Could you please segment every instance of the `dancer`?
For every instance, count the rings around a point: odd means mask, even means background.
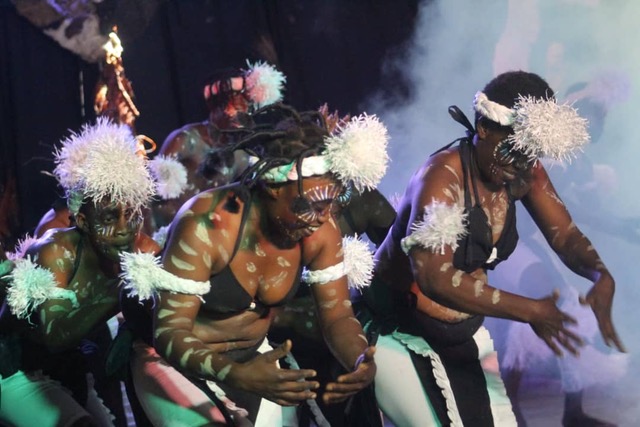
[[[242,152],[232,153],[224,151],[225,156],[207,156],[210,151],[219,149],[237,140],[238,136],[245,134],[242,129],[252,126],[250,113],[259,108],[281,101],[285,76],[271,65],[257,61],[246,69],[230,68],[219,70],[212,75],[204,87],[203,95],[209,111],[208,119],[203,122],[188,124],[172,132],[164,141],[159,152],[159,156],[176,159],[186,168],[188,185],[185,191],[176,197],[164,197],[153,206],[154,227],[158,229],[169,224],[178,210],[189,198],[202,191],[229,183],[247,167],[247,157]],[[238,134],[224,130],[239,130]],[[202,165],[207,157],[210,164]]]
[[[69,209],[74,218],[74,227],[51,230],[40,239],[23,244],[9,277],[10,283],[3,312],[4,332],[9,331],[15,338],[19,330],[23,357],[19,367],[8,380],[14,382],[3,382],[1,420],[15,425],[66,425],[77,418],[99,425],[111,425],[112,421],[92,390],[86,359],[94,351],[83,344],[85,339],[91,339],[95,330],[120,311],[118,302],[120,265],[119,254],[124,251],[146,251],[154,253],[160,249],[151,239],[138,233],[142,220],[141,211],[153,196],[155,186],[144,159],[136,154],[137,141],[128,127],[111,123],[100,118],[94,126],[85,126],[79,134],[74,134],[62,142],[62,147],[55,153],[57,166],[54,172],[65,191]],[[50,381],[36,375],[40,370],[72,391],[74,398],[88,411],[64,402],[57,409],[58,389],[50,386]],[[28,402],[44,405],[36,411]]]
[[[488,332],[482,326],[483,316],[501,317],[528,323],[542,340],[559,356],[564,351],[577,353],[582,340],[567,327],[576,321],[556,307],[557,294],[538,299],[530,299],[494,288],[487,281],[486,271],[509,257],[518,242],[515,224],[515,200],[521,200],[552,248],[570,269],[593,282],[585,302],[592,307],[606,344],[624,350],[611,320],[614,280],[589,241],[575,225],[550,182],[539,157],[566,158],[588,141],[585,123],[570,106],[557,104],[547,83],[539,75],[519,71],[504,73],[492,80],[474,99],[475,127],[456,106],[449,109],[452,116],[467,128],[467,136],[455,141],[430,157],[412,178],[399,205],[398,218],[377,253],[377,269],[372,285],[364,294],[374,320],[367,330],[379,333],[377,358],[376,393],[380,407],[396,425],[515,425],[516,421],[497,370],[496,356]]]
[[[256,115],[256,131],[227,150],[243,149],[252,154],[252,166],[244,172],[237,184],[202,192],[183,206],[172,224],[161,267],[133,256],[125,257],[127,276],[139,297],[149,296],[149,287],[160,286],[154,317],[154,349],[138,342],[132,369],[138,397],[155,426],[214,422],[240,425],[247,420],[258,425],[282,425],[281,406],[291,406],[316,397],[320,386],[312,370],[280,369],[276,363],[291,351],[291,340],[272,350],[264,340],[273,317],[271,308],[285,303],[295,293],[305,267],[305,282],[311,284],[322,331],[330,349],[348,372],[321,386],[325,403],[339,402],[352,396],[371,382],[375,373],[374,348],[369,346],[351,308],[345,273],[354,274],[363,268],[358,262],[346,264],[350,257],[342,246],[340,231],[331,217],[332,204],[348,181],[358,190],[376,185],[386,169],[386,138],[375,137],[384,130],[375,117],[358,117],[338,136],[329,136],[318,112],[301,113],[282,105],[275,105]],[[363,144],[374,138],[382,143],[369,147],[369,157],[357,156]]]

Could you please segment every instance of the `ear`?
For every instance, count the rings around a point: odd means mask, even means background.
[[[76,226],[82,231],[86,233],[89,231],[88,222],[85,214],[81,212],[79,212],[73,216]]]
[[[482,120],[478,120],[476,124],[476,131],[479,138],[479,139],[483,139],[483,140],[487,138],[490,132],[490,131],[484,124]]]

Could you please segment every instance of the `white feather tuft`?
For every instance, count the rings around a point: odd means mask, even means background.
[[[49,299],[65,299],[70,300],[74,308],[78,306],[77,299],[75,293],[71,290],[60,288],[53,274],[50,270],[43,267],[33,262],[30,257],[16,260],[13,271],[9,275],[9,285],[6,299],[11,311],[17,318],[21,319],[28,318],[35,309]]]
[[[159,155],[149,162],[149,166],[151,173],[155,180],[156,184],[157,193],[162,199],[166,200],[178,198],[184,191],[188,185],[187,178],[187,171],[184,165],[178,161],[175,157],[168,157],[163,155]]]
[[[30,247],[38,241],[38,239],[34,237],[27,234],[24,238],[18,241],[16,246],[15,251],[6,253],[7,258],[15,262],[18,259],[25,258],[27,252]]]
[[[459,239],[467,234],[467,214],[462,206],[454,205],[450,205],[433,199],[431,203],[424,207],[424,212],[423,219],[415,223],[411,226],[411,234],[401,240],[401,245],[404,252],[408,254],[411,248],[418,245],[433,252],[443,254],[446,246],[450,246],[454,252],[457,248]]]
[[[141,300],[150,299],[160,291],[166,291],[194,295],[203,295],[209,292],[210,288],[210,283],[191,280],[178,277],[163,269],[160,260],[160,258],[148,253],[129,253],[125,252],[121,254],[121,262],[122,272],[120,276],[125,282],[124,285],[125,289],[129,290],[129,296],[136,296]]]
[[[73,134],[62,143],[62,147],[55,154],[57,165],[54,172],[69,197],[79,194],[97,201],[109,196],[115,203],[121,203],[138,211],[144,206],[155,193],[154,184],[146,164],[146,160],[137,154],[137,141],[127,126],[115,124],[104,118],[98,118],[94,126],[85,125],[80,134]]]
[[[266,106],[282,100],[282,93],[286,79],[283,73],[279,71],[273,66],[264,62],[259,61],[253,64],[246,62],[249,67],[246,73],[245,79],[248,97],[257,108]]]
[[[330,165],[330,170],[338,176],[345,183],[351,182],[356,190],[361,192],[367,189],[372,189],[376,187],[386,172],[389,159],[387,152],[388,136],[387,130],[383,123],[374,115],[364,114],[351,119],[346,126],[340,127],[338,133],[325,138],[327,145],[324,155],[328,158]]]
[[[368,243],[360,239],[356,236],[352,237],[347,236],[343,238],[343,243],[344,261],[349,287],[353,289],[361,289],[370,285],[373,276],[374,262],[373,255],[369,248]]]
[[[516,117],[513,125],[514,133],[509,137],[513,142],[513,148],[521,151],[533,158],[542,157],[549,157],[556,160],[571,160],[589,141],[589,135],[587,129],[587,120],[579,116],[575,108],[567,104],[559,104],[553,99],[542,99],[529,97],[520,97],[515,107]]]

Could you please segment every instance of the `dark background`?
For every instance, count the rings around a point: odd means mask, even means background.
[[[364,102],[374,94],[388,103],[402,103],[410,97],[409,86],[398,70],[388,66],[389,60],[401,58],[413,32],[420,0],[353,1],[323,0],[286,1],[270,0],[104,0],[99,7],[105,32],[115,23],[124,47],[123,59],[127,78],[132,82],[141,116],[136,122],[137,132],[152,137],[159,145],[170,131],[186,123],[203,120],[208,115],[201,95],[203,82],[214,69],[230,66],[244,67],[246,61],[265,60],[277,66],[287,77],[285,101],[301,109],[314,109],[325,102],[342,113],[361,113]],[[54,179],[42,172],[53,170],[52,149],[71,130],[78,130],[84,122],[93,120],[93,93],[100,70],[98,64],[90,64],[58,44],[20,15],[8,0],[0,0],[0,195],[4,194],[0,215],[0,235],[8,247],[25,233],[32,231],[42,214],[47,211],[59,192]]]

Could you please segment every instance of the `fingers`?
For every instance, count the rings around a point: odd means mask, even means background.
[[[290,340],[286,340],[285,342],[274,349],[266,352],[261,355],[268,361],[274,363],[284,357],[289,353],[292,347],[292,344]]]

